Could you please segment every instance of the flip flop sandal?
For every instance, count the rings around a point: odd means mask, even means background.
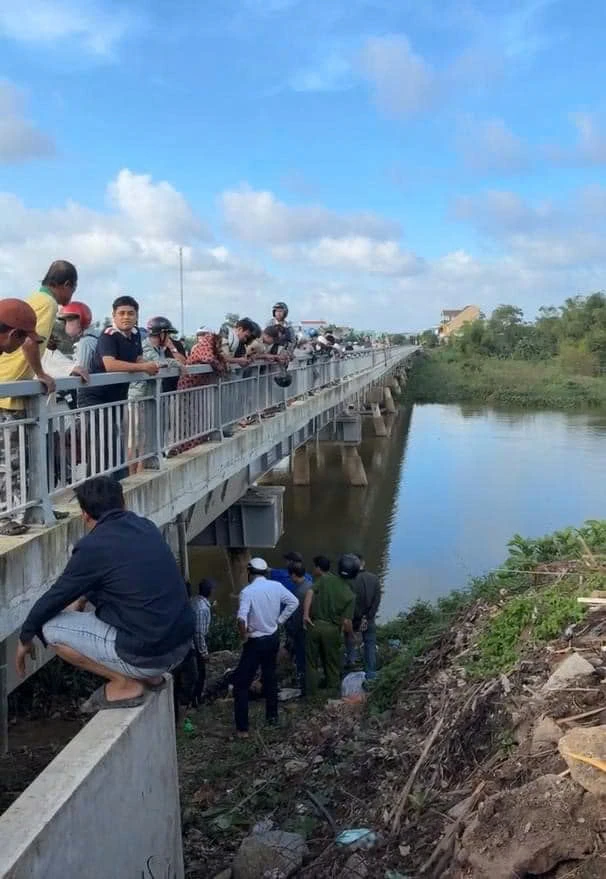
[[[12,520],[4,519],[6,520],[0,520],[0,536],[19,536],[25,534],[30,530],[28,526]]]
[[[138,707],[145,702],[145,693],[140,694],[139,696],[125,699],[108,701],[105,692],[105,685],[101,685],[80,707],[80,712],[84,714],[92,714],[102,710]]]

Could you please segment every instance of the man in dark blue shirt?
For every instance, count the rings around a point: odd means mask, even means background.
[[[120,296],[112,303],[112,326],[106,328],[99,337],[89,372],[91,374],[120,372],[125,373],[147,373],[151,376],[156,375],[159,368],[157,362],[143,360],[141,337],[136,325],[138,318],[139,307],[136,300],[129,296]],[[79,406],[85,406],[126,400],[128,393],[128,382],[106,386],[85,388],[80,391],[78,398]]]
[[[88,534],[79,541],[61,577],[33,606],[21,630],[16,659],[18,675],[24,676],[26,655],[33,653],[33,640],[36,635],[46,644],[53,646],[60,657],[69,663],[105,678],[109,682],[93,694],[83,708],[87,713],[102,708],[132,707],[143,702],[146,684],[152,688],[162,685],[162,675],[179,665],[190,650],[194,631],[194,618],[184,582],[170,548],[155,525],[150,521],[126,510],[120,482],[102,475],[89,480],[75,489]],[[83,608],[88,600],[95,606],[94,612],[85,612]]]
[[[151,376],[156,375],[159,367],[157,362],[143,360],[141,336],[137,328],[139,308],[137,301],[131,296],[120,296],[112,304],[112,325],[106,328],[99,337],[89,370],[90,374],[117,373],[146,373]],[[94,439],[94,455],[91,476],[96,472],[113,471],[118,479],[128,475],[125,465],[125,445],[122,440],[122,432],[128,427],[131,449],[138,446],[140,428],[137,408],[127,415],[125,406],[114,406],[106,410],[96,410],[89,415],[89,430]],[[78,390],[78,406],[83,407],[126,401],[128,394],[128,382],[95,387],[89,386]]]

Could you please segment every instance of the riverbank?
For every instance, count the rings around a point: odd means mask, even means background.
[[[431,350],[416,360],[407,385],[407,396],[412,402],[427,403],[450,403],[471,402],[532,408],[585,409],[606,406],[606,376],[597,377],[571,374],[563,369],[557,358],[547,361],[535,362],[487,357],[464,358],[445,349]]]
[[[273,828],[300,835],[307,850],[303,864],[292,876],[393,879],[426,876],[444,879],[494,879],[527,874],[584,879],[602,878],[604,853],[599,835],[602,809],[582,787],[562,775],[568,768],[557,747],[557,737],[578,724],[595,724],[606,719],[606,689],[603,685],[602,629],[606,627],[605,613],[586,616],[576,597],[606,587],[606,522],[591,523],[537,540],[514,539],[503,569],[432,605],[421,604],[379,630],[383,668],[365,706],[338,701],[313,707],[287,702],[279,729],[266,729],[257,710],[250,741],[232,739],[231,701],[221,699],[191,716],[191,728],[180,731],[179,744],[185,851],[190,877],[228,876],[242,842],[256,828]],[[573,652],[589,661],[590,676],[544,693],[542,689],[554,669]],[[357,851],[334,842],[341,830],[362,828],[372,831],[368,848]],[[234,879],[253,879],[254,875],[236,870]],[[547,801],[549,790],[560,795]]]

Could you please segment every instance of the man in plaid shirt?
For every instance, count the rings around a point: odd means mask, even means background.
[[[194,612],[195,624],[193,643],[197,673],[197,677],[192,696],[192,705],[198,705],[204,689],[206,672],[206,663],[208,659],[208,648],[206,640],[211,622],[212,613],[210,599],[213,587],[213,581],[205,578],[199,583],[199,594],[191,598],[191,605]]]

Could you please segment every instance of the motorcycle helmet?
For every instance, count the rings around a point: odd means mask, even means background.
[[[288,315],[289,310],[287,305],[284,301],[279,301],[274,304],[271,315],[275,317],[275,313],[277,309],[282,309],[284,313],[284,320]]]
[[[293,379],[292,375],[287,372],[282,373],[274,377],[274,381],[279,387],[284,388],[289,387],[292,383]]]
[[[69,304],[61,307],[57,316],[59,320],[66,320],[70,318],[79,318],[82,331],[86,330],[92,324],[92,312],[88,305],[82,302],[77,301],[73,301]]]
[[[160,316],[156,316],[149,319],[146,325],[147,332],[151,335],[159,335],[163,332],[169,334],[178,332],[167,318]]]
[[[360,566],[361,568],[359,557],[352,553],[347,553],[340,557],[338,564],[338,574],[344,579],[354,579],[360,571]]]

